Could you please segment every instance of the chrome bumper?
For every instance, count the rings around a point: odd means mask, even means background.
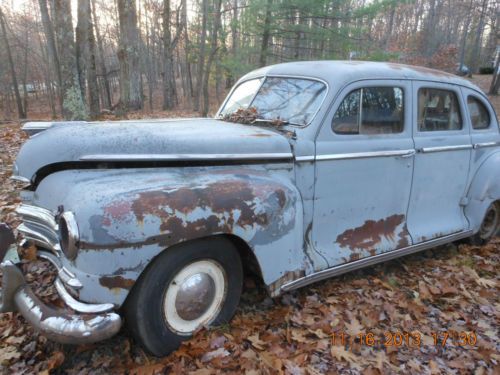
[[[109,304],[93,305],[73,300],[58,277],[55,284],[57,290],[68,306],[82,313],[70,313],[61,309],[55,309],[46,305],[37,297],[26,283],[23,273],[11,260],[4,260],[0,265],[0,269],[3,273],[2,286],[0,290],[0,313],[18,311],[33,327],[52,340],[67,344],[81,344],[97,342],[114,336],[121,328],[122,320],[118,314],[111,312],[113,305]],[[0,237],[0,250],[6,249],[13,244],[13,235],[11,230],[9,235],[5,225],[0,223],[0,233],[4,233]],[[3,261],[6,250],[1,255]]]

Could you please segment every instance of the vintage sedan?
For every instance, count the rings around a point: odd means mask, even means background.
[[[272,297],[335,275],[465,238],[481,245],[497,234],[500,221],[500,137],[498,119],[485,94],[467,80],[437,70],[388,63],[323,61],[287,63],[263,68],[245,75],[234,87],[213,119],[156,120],[80,123],[27,123],[25,130],[34,134],[19,151],[12,177],[25,185],[18,211],[24,221],[16,230],[39,247],[38,256],[50,261],[59,271],[55,286],[68,309],[60,310],[43,304],[27,285],[19,267],[12,232],[4,225],[0,231],[3,278],[1,311],[19,311],[28,322],[52,339],[67,343],[85,343],[105,339],[117,333],[124,321],[141,344],[154,355],[166,355],[201,327],[230,321],[239,302],[244,271],[256,272]]]

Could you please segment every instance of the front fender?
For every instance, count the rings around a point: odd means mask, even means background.
[[[41,182],[35,196],[35,204],[54,210],[60,205],[75,214],[80,233],[80,252],[73,262],[65,261],[66,267],[92,284],[89,288],[84,287],[80,292],[80,299],[90,302],[110,302],[110,294],[105,291],[113,291],[113,303],[120,305],[137,278],[151,260],[163,250],[176,244],[217,234],[232,234],[244,240],[253,251],[261,269],[264,282],[269,285],[284,277],[296,277],[298,272],[304,269],[304,255],[296,252],[301,252],[302,205],[299,194],[290,178],[290,170],[272,170],[259,166],[246,167],[210,167],[163,169],[63,171],[49,176]]]
[[[491,203],[500,199],[500,150],[491,154],[479,167],[472,180],[467,194],[468,202],[465,208],[465,214],[470,224],[470,228],[476,232],[479,230],[486,211]]]

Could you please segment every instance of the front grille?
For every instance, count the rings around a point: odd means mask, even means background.
[[[59,255],[60,250],[58,234],[58,226],[51,211],[40,207],[25,204],[21,204],[15,211],[22,217],[23,223],[16,229],[23,234],[24,238],[33,241],[36,245],[53,252],[57,255]]]

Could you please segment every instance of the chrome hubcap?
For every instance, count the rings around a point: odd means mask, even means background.
[[[178,315],[183,319],[190,321],[198,318],[207,311],[214,299],[215,295],[215,281],[206,273],[197,273],[190,277],[182,283],[177,294],[175,305]]]
[[[200,327],[209,324],[216,319],[225,301],[227,290],[227,280],[226,273],[222,266],[217,262],[213,260],[200,260],[192,263],[186,266],[177,273],[169,285],[165,293],[163,301],[163,308],[164,318],[166,323],[170,329],[181,335],[190,335]]]

